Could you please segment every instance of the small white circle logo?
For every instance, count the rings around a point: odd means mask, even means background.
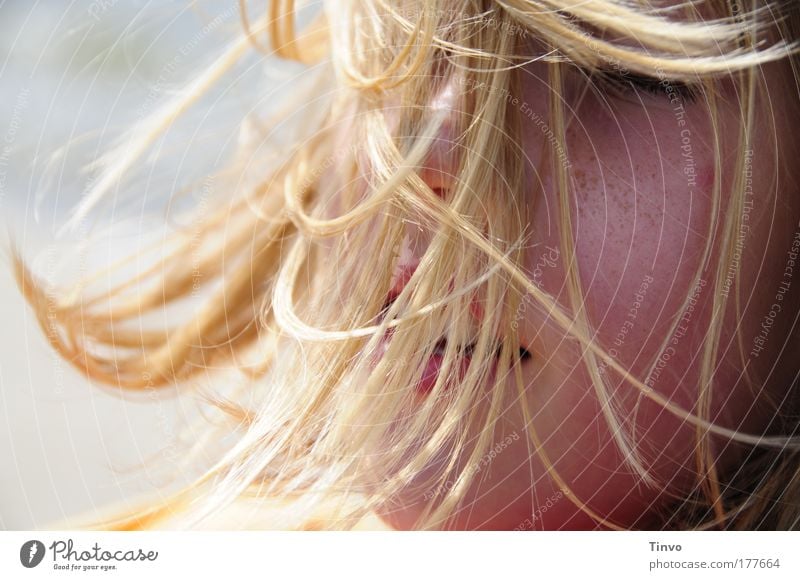
[[[20,550],[20,560],[23,566],[27,568],[33,568],[40,564],[45,554],[45,547],[43,543],[37,540],[29,540],[23,544]]]

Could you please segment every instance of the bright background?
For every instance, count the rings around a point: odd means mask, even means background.
[[[49,0],[0,0],[0,215],[28,259],[45,275],[69,275],[72,267],[59,253],[71,242],[81,239],[86,230],[56,239],[56,233],[92,177],[80,171],[81,166],[107,149],[122,129],[153,111],[241,28],[237,1]],[[44,526],[74,514],[84,514],[98,506],[147,494],[174,474],[163,468],[179,427],[193,411],[175,398],[127,397],[91,384],[55,355],[14,287],[4,250],[0,280],[0,529],[20,530]],[[125,184],[130,194],[125,203],[105,209],[117,215],[142,215],[143,209],[160,203],[182,183],[208,169],[229,144],[233,113],[256,106],[246,76],[225,82],[228,98],[218,102],[215,95],[185,120],[184,126],[203,127],[204,138],[191,134],[197,145],[181,164],[154,164],[140,180]],[[139,221],[115,231],[117,241],[91,249],[90,264],[107,262],[147,237],[153,222]],[[186,132],[177,131],[161,145],[167,148],[185,142]],[[215,128],[225,132],[226,139],[214,140]],[[163,469],[157,471],[144,461],[159,462]],[[251,74],[264,75],[263,68]]]

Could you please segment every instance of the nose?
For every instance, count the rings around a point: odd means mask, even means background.
[[[458,94],[454,82],[450,82],[439,91],[431,103],[430,108],[433,114],[442,114],[444,119],[419,170],[420,178],[440,197],[445,200],[448,194],[455,184],[459,161],[459,149],[458,136],[455,131],[458,118]]]
[[[459,159],[456,130],[457,114],[457,95],[456,88],[451,81],[436,93],[428,108],[432,119],[441,115],[441,124],[428,145],[428,150],[417,168],[417,173],[421,180],[439,197],[445,201],[456,183]],[[416,218],[408,221],[405,237],[398,262],[398,271],[395,276],[395,289],[393,293],[399,293],[397,287],[402,288],[416,269],[421,256],[428,246],[433,232],[426,228],[419,227]]]
[[[428,152],[421,163],[418,172],[421,179],[436,195],[445,200],[456,184],[460,160],[460,146],[457,128],[459,116],[457,87],[455,82],[451,82],[440,90],[433,99],[429,107],[434,115],[440,112],[443,116],[443,121],[431,144]],[[389,299],[394,299],[405,286],[415,271],[432,235],[431,231],[417,227],[417,223],[410,223],[400,251],[392,282]],[[470,309],[475,318],[479,320],[483,317],[483,306],[477,299],[473,299]]]
[[[418,173],[427,186],[437,195],[445,200],[457,184],[459,169],[463,152],[459,130],[460,123],[459,96],[456,83],[454,80],[437,93],[430,106],[432,110],[443,114],[443,121],[419,169]],[[392,301],[402,292],[419,265],[421,257],[429,244],[431,232],[418,227],[416,223],[411,223],[403,240],[393,274],[387,299],[387,304]],[[482,324],[488,305],[484,302],[484,298],[478,293],[470,298],[469,311],[477,325]],[[530,356],[526,348],[520,347],[520,356],[526,358]]]

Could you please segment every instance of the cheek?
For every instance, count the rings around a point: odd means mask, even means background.
[[[574,265],[579,274],[586,313],[599,340],[616,355],[623,366],[644,372],[660,350],[676,314],[686,314],[681,308],[704,257],[712,215],[713,153],[708,146],[709,125],[702,114],[687,115],[687,125],[680,127],[673,112],[666,107],[643,109],[641,105],[621,104],[612,112],[598,103],[586,103],[566,134],[572,164],[571,237],[574,241]],[[541,244],[528,254],[526,266],[543,289],[555,295],[562,305],[569,306],[565,253],[554,267],[542,268],[549,248],[561,248],[562,223],[556,211],[537,211],[543,207],[558,208],[559,200],[551,179],[545,177],[544,204],[539,204],[533,219]],[[697,295],[683,326],[697,330],[708,298],[704,278],[695,290]],[[536,335],[543,322],[540,312],[531,308],[526,330]],[[567,335],[551,323],[545,324],[539,338]],[[689,361],[672,361],[673,372],[687,369]],[[696,333],[687,332],[686,345]],[[591,119],[591,123],[580,123],[578,119]]]
[[[662,104],[644,110],[641,105],[620,104],[613,113],[598,103],[586,103],[568,129],[567,139],[570,155],[574,194],[570,202],[575,261],[585,302],[585,311],[598,340],[618,362],[658,392],[686,410],[694,408],[700,373],[699,349],[708,326],[712,297],[707,273],[696,286],[693,279],[703,260],[711,220],[714,155],[709,146],[710,126],[703,113],[687,111],[686,124],[681,127],[673,111]],[[519,330],[532,347],[537,363],[530,365],[526,377],[534,407],[548,410],[537,418],[539,430],[551,434],[544,448],[559,464],[566,482],[593,498],[594,506],[609,514],[625,496],[628,507],[648,505],[655,495],[636,489],[636,478],[619,453],[605,414],[611,405],[627,433],[636,430],[637,450],[645,460],[645,467],[673,487],[685,487],[694,478],[694,427],[663,410],[598,360],[614,402],[608,405],[596,391],[577,342],[530,302]],[[532,219],[539,236],[525,263],[532,279],[565,306],[570,304],[566,281],[566,252],[559,251],[561,226],[558,197],[551,178],[544,176],[544,188]],[[526,143],[530,158],[536,159],[542,144],[532,139]],[[677,318],[680,323],[673,333],[670,328]]]
[[[703,313],[710,297],[704,290],[704,279],[693,289],[694,278],[703,261],[712,213],[713,153],[706,145],[709,126],[699,113],[687,119],[687,126],[680,127],[671,109],[646,110],[632,104],[621,105],[613,116],[598,105],[588,118],[595,119],[591,126],[574,128],[568,137],[577,162],[574,168],[575,203],[572,221],[576,263],[585,300],[587,315],[600,340],[623,365],[643,377],[661,351],[675,316],[681,316],[683,334],[670,351],[669,382],[691,383],[690,366],[697,347],[694,339],[702,335]],[[684,298],[691,292],[697,300],[683,308]],[[658,381],[653,373],[653,387]]]

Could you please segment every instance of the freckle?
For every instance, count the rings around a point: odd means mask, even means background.
[[[586,179],[585,172],[581,169],[576,169],[574,172],[575,177],[576,181],[577,184],[582,187],[585,187],[586,183]]]

